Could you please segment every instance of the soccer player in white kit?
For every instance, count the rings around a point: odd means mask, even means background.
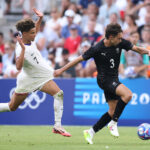
[[[62,128],[61,124],[61,120],[63,112],[63,92],[57,85],[53,80],[54,76],[53,75],[54,70],[50,67],[42,57],[34,41],[36,34],[39,30],[40,26],[43,16],[43,14],[35,8],[33,10],[35,13],[39,18],[36,23],[31,18],[20,20],[16,25],[17,30],[21,32],[22,34],[22,39],[20,36],[16,36],[18,41],[16,45],[16,68],[21,71],[17,77],[17,86],[15,90],[9,103],[0,103],[0,112],[13,111],[15,111],[21,103],[25,100],[29,93],[39,90],[48,94],[49,94],[54,97],[54,108],[55,120],[55,124],[53,128],[53,133],[56,133],[69,137],[72,135]]]

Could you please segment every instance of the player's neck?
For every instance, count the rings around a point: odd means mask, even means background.
[[[109,40],[105,38],[104,41],[104,46],[107,47],[111,47],[112,46],[110,41]]]
[[[31,41],[27,40],[23,38],[22,39],[24,44],[31,44]]]

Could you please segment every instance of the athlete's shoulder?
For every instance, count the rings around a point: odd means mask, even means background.
[[[105,47],[104,46],[104,39],[103,39],[97,43],[94,47],[98,49]]]
[[[121,44],[132,43],[130,41],[123,38],[122,39]]]

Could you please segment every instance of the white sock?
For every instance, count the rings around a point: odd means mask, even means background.
[[[53,96],[54,98],[54,108],[55,122],[55,126],[61,127],[59,126],[61,126],[61,122],[63,111],[63,92],[61,89],[58,93]]]
[[[117,122],[113,120],[111,120],[111,123],[116,124],[117,124]]]
[[[93,139],[94,134],[95,136],[95,132],[92,127],[91,129],[90,127],[89,132]]]
[[[10,111],[10,109],[8,103],[0,103],[0,112],[6,112]]]

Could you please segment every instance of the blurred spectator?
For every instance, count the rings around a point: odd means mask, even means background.
[[[4,75],[6,71],[9,66],[13,64],[13,62],[15,55],[14,57],[15,53],[14,51],[15,49],[15,45],[9,42],[7,43],[5,43],[5,54],[2,56],[2,60],[3,68],[2,70]]]
[[[51,66],[55,69],[56,65],[55,59],[56,55],[56,49],[54,48],[50,48],[48,54],[48,60]]]
[[[85,25],[87,24],[89,20],[93,20],[93,19],[97,21],[98,23],[97,15],[98,17],[98,8],[95,3],[90,3],[92,4],[89,4],[87,9],[86,12],[82,15],[81,28],[84,30]]]
[[[61,25],[61,19],[59,15],[58,9],[56,8],[52,8],[51,12],[50,13],[50,18],[46,21],[45,30],[44,28],[45,32],[48,32],[48,30],[53,30],[54,31],[59,35],[60,35]]]
[[[142,30],[141,36],[142,42],[142,44],[143,46],[148,48],[149,50],[150,48],[149,49],[150,45],[150,26],[145,26]]]
[[[123,0],[119,1],[121,0],[116,0],[116,5],[119,11],[119,13],[121,21],[124,21],[125,17],[125,11],[127,3],[127,0]]]
[[[93,57],[92,59],[90,59],[87,61],[83,61],[81,62],[76,65],[76,73],[78,77],[93,77],[95,72],[96,72],[96,66],[94,62],[94,61]],[[80,55],[84,53],[86,51],[91,47],[91,45],[89,41],[83,41],[80,46],[80,47],[79,51]]]
[[[79,3],[78,7],[81,13],[85,13],[83,12],[86,11],[86,10],[91,3],[96,5],[98,9],[99,6],[100,8],[101,2],[101,0],[80,0]]]
[[[62,18],[65,14],[66,10],[68,10],[70,4],[70,0],[61,0],[61,16]]]
[[[115,3],[113,3],[113,0],[106,0],[104,4],[101,6],[100,5],[99,12],[99,17],[100,23],[104,23],[102,24],[107,25],[109,21],[109,18],[112,13],[116,13],[119,17],[119,11]]]
[[[67,49],[63,49],[62,54],[62,61],[60,63],[56,63],[56,65],[55,69],[58,69],[62,67],[68,63],[69,61],[69,55],[70,57],[69,52]],[[61,77],[69,78],[74,77],[76,77],[75,68],[76,67],[71,67],[71,68],[64,72]]]
[[[148,13],[146,14],[144,20],[145,18],[145,23],[142,25],[138,27],[138,31],[140,35],[140,40],[142,40],[141,35],[142,29],[145,27],[150,27],[150,13]]]
[[[3,54],[4,56],[5,50],[4,41],[4,37],[2,32],[0,32],[0,74],[2,74],[2,66],[3,68],[2,59]]]
[[[143,4],[143,6],[140,10],[138,14],[138,18],[139,18],[137,22],[138,26],[145,24],[145,18],[146,14],[150,14],[150,0],[145,0]]]
[[[11,9],[11,0],[5,0],[6,6],[5,12],[3,13],[8,14],[9,14]]]
[[[102,24],[99,23],[97,19],[97,15],[95,13],[91,13],[90,15],[89,13],[88,19],[86,25],[83,21],[82,26],[83,33],[88,33],[89,31],[88,24],[91,20],[92,21],[96,23],[95,25],[95,29],[94,30],[100,34],[102,35],[104,33],[104,29]]]
[[[117,23],[121,25],[122,27],[122,22],[121,21],[116,13],[112,13],[110,16],[109,21],[109,23],[115,23],[113,24]]]
[[[67,38],[66,39],[64,44],[64,48],[67,49],[68,49],[70,55],[72,55],[77,56],[78,48],[80,44],[81,40],[81,38],[78,34],[77,28],[78,30],[77,25],[73,24],[70,26],[70,36]]]
[[[3,75],[3,78],[16,78],[19,72],[16,68],[15,60],[15,56],[11,65],[10,63],[9,65],[6,69]]]
[[[30,14],[32,12],[32,8],[36,7],[35,6],[35,0],[19,0],[19,2],[16,2],[15,5],[17,7],[23,8],[23,14],[27,14],[25,13]]]
[[[141,0],[127,0],[127,5],[125,11],[125,13],[129,15],[133,15],[137,20],[138,17],[138,12],[141,8],[145,6],[145,3],[141,2]]]
[[[48,51],[46,47],[46,43],[47,43],[45,36],[43,32],[44,30],[45,23],[43,20],[41,23],[40,29],[37,34],[35,40],[37,47],[44,58],[47,59],[48,55]]]
[[[44,33],[45,37],[47,40],[47,49],[51,48],[55,48],[62,47],[64,43],[63,42],[61,38],[60,39],[61,25],[61,19],[59,15],[59,13],[57,9],[57,8],[54,7],[54,9],[53,7],[50,13],[50,20],[49,18],[46,22],[46,24],[44,28]]]
[[[132,15],[126,15],[125,20],[123,27],[123,35],[124,33],[123,37],[126,39],[128,39],[130,35],[131,32],[137,31],[137,27],[134,16]]]
[[[73,10],[68,10],[65,12],[65,16],[67,17],[68,24],[66,26],[62,27],[61,34],[62,38],[66,39],[67,38],[70,36],[70,27],[73,23],[73,21],[75,14]],[[77,30],[79,35],[82,36],[82,32],[78,24],[77,26]]]
[[[71,2],[68,9],[72,10],[76,13],[75,14],[73,22],[76,24],[80,24],[82,19],[81,15],[79,15],[78,9],[76,3],[75,2]]]
[[[94,45],[95,41],[96,42],[100,35],[97,31],[96,33],[95,30],[96,22],[95,21],[91,21],[91,19],[88,23],[88,32],[83,35],[83,40],[85,40],[90,41],[91,45]]]
[[[2,32],[0,32],[0,54],[2,54],[2,56],[5,52],[4,40],[4,36]]]
[[[80,62],[82,63],[83,76],[86,77],[93,77],[93,76],[96,71],[96,66],[93,58],[92,58],[87,61]],[[83,53],[88,50],[91,46],[90,42],[86,41],[84,41],[84,43],[83,41],[81,45],[82,53]],[[80,73],[81,75],[81,72]]]
[[[101,0],[80,0],[79,2],[79,6],[83,9],[87,9],[87,8],[90,3],[94,3],[98,6],[96,7],[100,7],[101,3]]]
[[[149,62],[149,58],[147,54],[143,55],[143,56],[138,53],[134,52],[135,51],[131,51],[125,52],[127,51],[122,51],[120,63],[120,69],[119,67],[120,76],[124,78],[133,78],[140,77],[142,76],[147,77],[147,69]],[[139,36],[138,32],[131,32],[130,35],[130,41],[135,45],[139,45]]]

